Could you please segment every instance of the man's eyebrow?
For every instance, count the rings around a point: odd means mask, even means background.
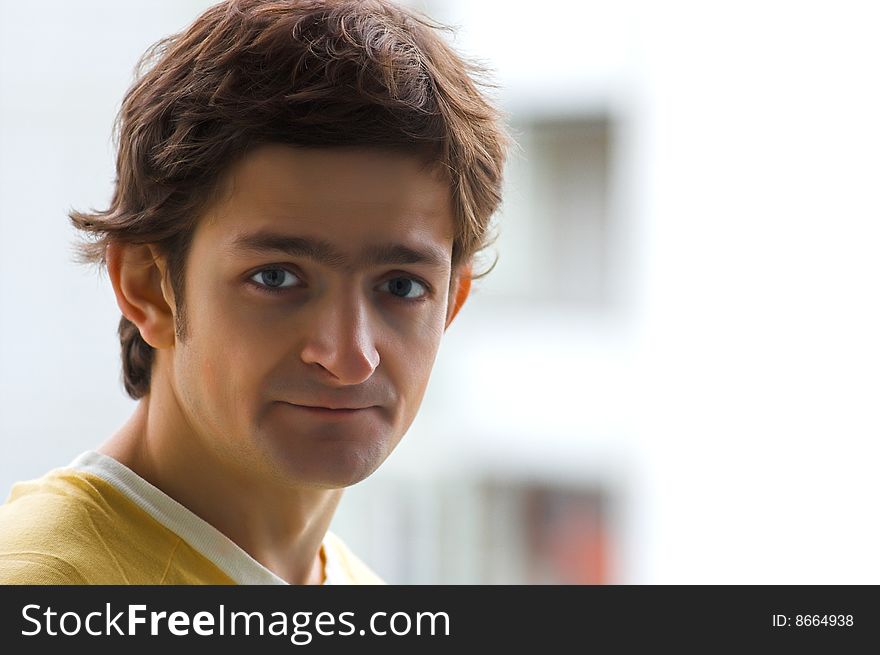
[[[450,264],[450,255],[442,248],[429,244],[414,247],[400,243],[388,242],[368,246],[354,262],[332,244],[324,240],[264,231],[239,235],[231,243],[230,249],[234,252],[265,254],[280,252],[290,256],[308,258],[332,268],[353,270],[355,266],[388,265],[422,264],[439,268],[448,268]]]

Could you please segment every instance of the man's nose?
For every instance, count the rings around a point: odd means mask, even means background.
[[[345,294],[335,294],[327,293],[325,297],[316,300],[312,319],[309,323],[301,353],[302,360],[307,364],[321,366],[335,383],[349,385],[359,384],[369,379],[379,364],[380,357],[375,345],[370,323],[368,310],[363,299],[356,297],[356,292]]]

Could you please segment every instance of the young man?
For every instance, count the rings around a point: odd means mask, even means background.
[[[498,113],[474,83],[479,70],[459,58],[437,34],[436,26],[383,0],[285,1],[230,0],[209,9],[184,32],[161,41],[148,53],[151,63],[125,96],[118,120],[117,180],[111,207],[104,212],[70,214],[75,226],[93,237],[80,245],[83,260],[106,266],[122,316],[119,328],[125,390],[138,403],[131,419],[102,445],[40,479],[15,485],[0,513],[0,581],[7,583],[185,584],[192,583],[374,583],[382,581],[327,529],[344,489],[374,473],[408,429],[422,400],[441,337],[468,296],[474,256],[489,244],[489,220],[498,205],[507,139]]]

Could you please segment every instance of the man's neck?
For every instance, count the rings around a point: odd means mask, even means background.
[[[222,532],[258,562],[291,584],[321,584],[325,578],[320,546],[342,494],[342,489],[301,488],[280,484],[272,478],[235,469],[204,445],[204,437],[193,433],[179,411],[177,403],[160,393],[143,398],[126,424],[97,450],[114,458]]]

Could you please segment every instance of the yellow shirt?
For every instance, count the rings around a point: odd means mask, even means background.
[[[39,479],[15,484],[6,503],[0,507],[0,584],[288,584],[284,580],[262,565],[225,535],[116,460],[95,451],[87,451],[67,467],[55,469]],[[333,532],[327,532],[321,545],[325,584],[385,584]]]

